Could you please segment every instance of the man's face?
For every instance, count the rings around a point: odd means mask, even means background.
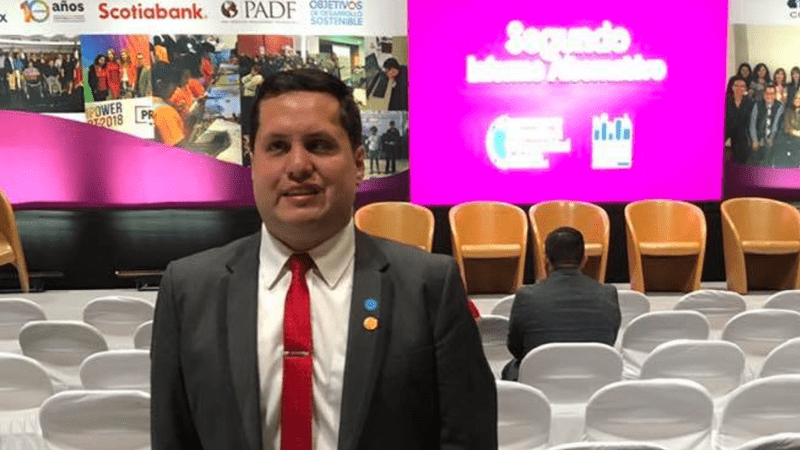
[[[263,221],[271,234],[295,250],[307,250],[332,236],[348,223],[351,217],[357,187],[364,174],[364,148],[360,147],[354,152],[347,135],[339,120],[339,102],[329,93],[299,91],[287,93],[261,101],[259,112],[259,127],[254,142],[251,166],[256,204]]]
[[[776,95],[776,93],[775,88],[770,87],[765,90],[764,95],[765,101],[766,103],[770,103],[774,102]]]
[[[399,70],[396,68],[388,68],[386,71],[386,75],[390,78],[392,79],[396,78],[399,74]]]

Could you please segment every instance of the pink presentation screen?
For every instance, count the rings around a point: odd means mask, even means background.
[[[623,202],[648,198],[666,198],[701,201],[721,199],[722,183],[724,98],[728,2],[676,0],[666,3],[620,0],[604,2],[577,2],[500,0],[469,0],[457,2],[409,0],[409,57],[411,200],[420,204],[445,205],[474,200],[497,200],[523,204],[552,199],[568,199],[598,202]]]

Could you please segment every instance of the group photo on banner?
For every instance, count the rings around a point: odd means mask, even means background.
[[[83,72],[81,62],[80,42],[77,37],[51,36],[0,36],[0,109],[19,110],[38,112],[83,112]]]
[[[781,40],[770,39],[768,48],[754,45],[759,40],[766,40],[778,33],[773,26],[737,24],[732,27],[732,46],[737,58],[735,62],[736,72],[730,76],[726,89],[725,128],[725,152],[727,160],[741,165],[782,168],[800,168],[800,58],[796,55],[794,43],[800,41],[800,30],[788,30],[784,27],[780,28]]]

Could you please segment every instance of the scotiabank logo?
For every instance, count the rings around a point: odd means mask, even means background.
[[[140,3],[133,5],[122,7],[113,6],[109,8],[109,3],[103,2],[99,4],[100,19],[150,19],[154,20],[173,19],[185,19],[194,20],[207,18],[203,12],[203,8],[195,3],[192,3],[190,7],[164,7],[157,3],[151,6],[144,6]]]

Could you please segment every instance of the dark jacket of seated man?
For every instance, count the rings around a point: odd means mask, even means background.
[[[539,284],[524,286],[517,291],[511,312],[507,345],[514,358],[503,370],[502,379],[517,380],[520,362],[528,352],[540,345],[553,342],[596,342],[614,346],[621,320],[617,291],[614,286],[601,284],[581,272],[580,266],[585,261],[583,236],[576,230],[565,226],[551,232],[546,241],[546,252],[550,271],[548,278]]]

